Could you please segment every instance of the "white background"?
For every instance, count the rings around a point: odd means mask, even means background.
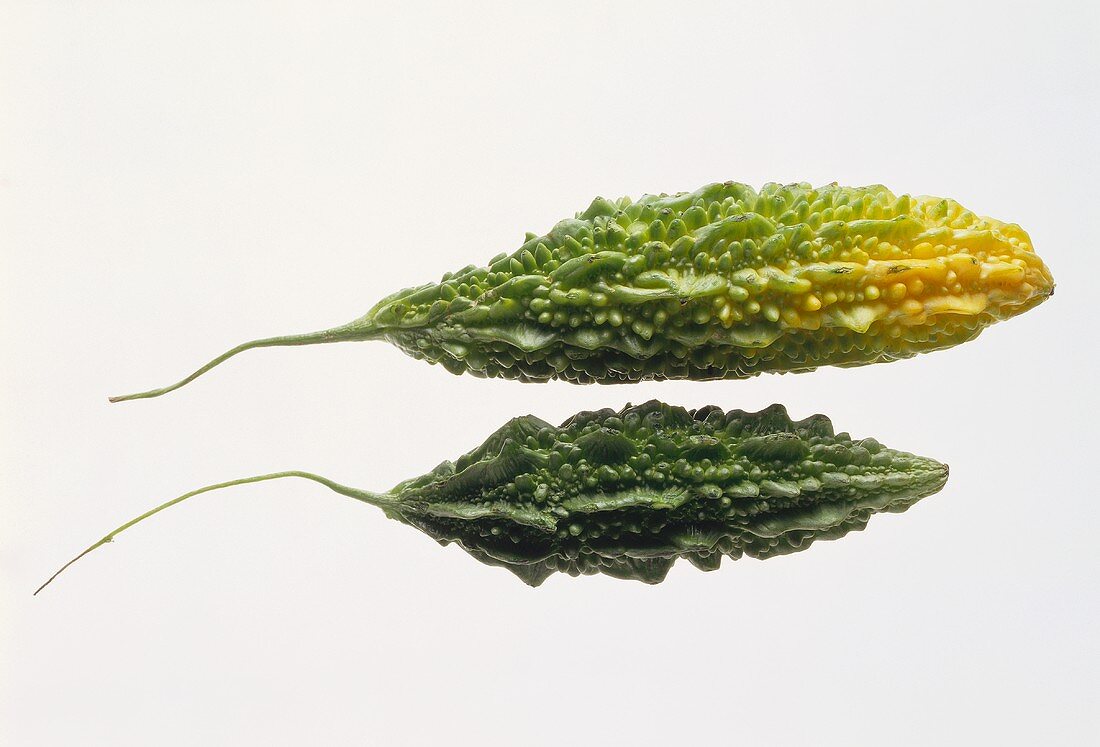
[[[1008,5],[845,3],[406,4],[5,2],[0,30],[0,325],[2,329],[0,548],[0,743],[7,745],[232,745],[1087,744],[1098,740],[1096,395],[1098,19],[1085,2]],[[109,405],[105,396],[166,384],[239,340],[326,327],[355,318],[381,296],[514,247],[601,196],[684,190],[725,180],[885,183],[898,193],[950,195],[977,212],[1023,224],[1059,282],[1055,299],[961,347],[897,364],[741,381],[581,388],[459,378],[376,343],[253,351],[164,399]],[[841,429],[950,463],[948,487],[903,515],[877,516],[866,532],[768,562],[743,560],[706,575],[682,563],[656,588],[607,578],[554,577],[538,590],[316,485],[286,480],[200,497],[136,528],[84,560],[35,599],[30,592],[66,558],[130,516],[197,485],[273,470],[303,468],[379,491],[468,450],[510,417],[529,412],[556,423],[576,411],[658,398],[680,405],[754,409],[782,401],[796,418],[823,411]]]

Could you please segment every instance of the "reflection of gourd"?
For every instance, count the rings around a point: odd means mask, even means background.
[[[822,365],[852,366],[904,358],[968,341],[991,323],[1021,313],[1049,297],[1054,281],[1020,226],[980,217],[949,199],[893,195],[887,188],[767,184],[759,193],[744,184],[726,182],[671,196],[645,196],[637,201],[596,199],[587,210],[528,240],[512,255],[501,255],[485,267],[470,266],[433,283],[393,294],[355,322],[323,332],[258,340],[235,347],[174,386],[114,399],[150,398],[179,387],[228,358],[249,348],[384,338],[412,355],[459,373],[537,382],[558,378],[577,383],[613,383],[643,380],[743,378],[765,371],[806,371]],[[421,236],[409,231],[410,263],[419,243],[449,241],[447,236]]]
[[[833,539],[864,527],[872,514],[882,511],[899,512],[944,487],[948,467],[930,459],[885,448],[873,439],[853,441],[846,433],[834,434],[830,420],[820,414],[794,423],[779,404],[753,414],[710,407],[691,411],[653,401],[639,406],[579,413],[557,428],[531,415],[511,420],[470,453],[381,494],[346,487],[316,475],[296,471],[246,478],[203,488],[169,502],[120,527],[77,557],[110,541],[118,532],[188,497],[221,487],[291,476],[317,481],[340,493],[382,508],[388,517],[415,526],[443,544],[455,542],[480,561],[508,568],[530,585],[538,585],[557,570],[575,575],[600,573],[652,583],[660,582],[678,557],[704,570],[718,569],[722,556],[763,558],[802,550],[816,539]]]

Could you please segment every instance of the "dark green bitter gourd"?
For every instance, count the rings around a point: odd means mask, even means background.
[[[978,216],[950,199],[893,195],[885,186],[850,187],[766,184],[759,193],[742,183],[711,184],[694,192],[611,201],[599,198],[574,218],[561,221],[544,236],[533,235],[514,253],[497,257],[486,267],[469,266],[434,283],[395,293],[354,322],[322,332],[257,340],[237,346],[173,386],[111,399],[115,401],[157,396],[180,387],[230,357],[250,348],[376,339],[389,341],[414,357],[441,364],[450,372],[533,381],[560,379],[577,383],[615,383],[645,380],[742,378],[765,372],[807,371],[823,365],[853,366],[900,359],[966,342],[988,325],[1030,309],[1053,294],[1053,279],[1020,226]]]
[[[572,575],[604,573],[614,577],[658,584],[679,557],[706,571],[717,569],[723,556],[763,558],[800,551],[818,539],[834,539],[864,528],[873,513],[904,511],[919,500],[940,490],[948,479],[948,466],[927,458],[886,448],[873,439],[854,440],[846,433],[834,434],[830,420],[820,414],[795,422],[779,404],[754,414],[709,407],[691,411],[653,401],[639,406],[579,413],[557,428],[531,415],[514,419],[454,463],[446,461],[428,473],[380,494],[351,488],[307,472],[293,471],[257,476],[204,487],[162,505],[112,531],[60,570],[140,521],[194,495],[229,486],[285,477],[302,477],[382,509],[388,517],[420,529],[443,545],[457,543],[478,561],[506,568],[534,587],[558,570]]]

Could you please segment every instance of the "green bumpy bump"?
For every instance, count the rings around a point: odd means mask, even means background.
[[[864,528],[873,513],[902,511],[945,486],[949,468],[931,459],[886,448],[873,439],[853,440],[847,433],[835,434],[828,418],[819,415],[793,422],[780,404],[755,413],[709,407],[691,411],[653,401],[638,406],[579,413],[557,428],[531,415],[511,420],[472,452],[381,494],[351,488],[311,473],[292,471],[241,479],[205,487],[174,499],[115,529],[60,570],[147,517],[195,495],[233,485],[294,476],[318,482],[342,494],[382,508],[388,517],[420,529],[442,544],[456,543],[481,562],[506,568],[534,587],[556,572],[578,575],[602,574],[658,584],[679,557],[706,571],[718,568],[723,556],[764,558],[803,550],[816,540],[834,539]]]
[[[897,197],[880,185],[858,188],[768,184],[758,193],[747,185],[730,182],[708,185],[694,192],[611,201],[598,197],[589,208],[483,267],[468,267],[435,283],[387,297],[353,325],[365,337],[383,337],[413,357],[442,365],[450,372],[537,382],[560,379],[576,383],[617,383],[647,380],[745,378],[764,372],[804,372],[822,365],[850,366],[897,360],[965,342],[993,322],[1016,315],[1044,301],[1053,292],[1053,281],[1019,226],[979,217],[949,199]]]
[[[852,366],[897,360],[959,344],[978,335],[986,326],[1031,309],[1053,294],[1054,281],[1020,226],[978,216],[948,198],[896,196],[883,186],[854,187],[767,184],[758,192],[746,185],[728,182],[708,185],[694,192],[611,201],[598,197],[589,208],[482,267],[471,265],[430,284],[392,294],[354,322],[320,332],[262,339],[238,345],[172,386],[112,399],[116,401],[160,396],[185,384],[238,353],[251,348],[377,339],[388,340],[413,357],[442,365],[450,372],[534,382],[558,379],[576,383],[618,383],[648,380],[745,378],[764,372],[801,372],[825,365]]]
[[[934,460],[888,449],[872,439],[854,440],[845,433],[835,434],[828,418],[820,415],[793,422],[780,404],[754,414],[709,407],[691,411],[653,401],[642,405],[580,413],[556,428],[533,416],[515,419],[493,434],[485,444],[453,463],[447,461],[425,476],[402,483],[389,493],[397,502],[389,515],[419,528],[443,544],[456,543],[481,562],[505,567],[534,587],[557,571],[575,575],[600,574],[658,584],[679,557],[703,570],[718,569],[722,556],[763,558],[796,552],[821,539],[835,539],[865,527],[873,513],[902,511],[944,487],[949,469]]]

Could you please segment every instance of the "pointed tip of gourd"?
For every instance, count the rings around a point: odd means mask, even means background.
[[[165,502],[128,521],[110,532],[102,538],[85,549],[58,569],[40,586],[34,592],[32,596],[36,595],[49,585],[68,568],[96,549],[114,541],[115,537],[128,529],[169,508],[198,495],[230,487],[291,477],[302,478],[325,486],[337,493],[383,509],[388,517],[392,518],[390,511],[398,501],[391,493],[373,493],[344,485],[317,474],[298,470],[291,470],[247,477],[209,485],[196,489]]]
[[[123,395],[117,395],[108,397],[108,403],[115,403],[141,399],[158,397],[171,391],[179,387],[173,386],[148,391]]]
[[[132,400],[158,397],[180,388],[239,353],[260,347],[294,346],[338,342],[352,340],[365,340],[377,338],[382,333],[370,321],[358,320],[340,327],[309,333],[265,338],[249,341],[236,346],[210,361],[185,378],[171,385],[142,392],[108,397],[108,401],[114,403]]]

